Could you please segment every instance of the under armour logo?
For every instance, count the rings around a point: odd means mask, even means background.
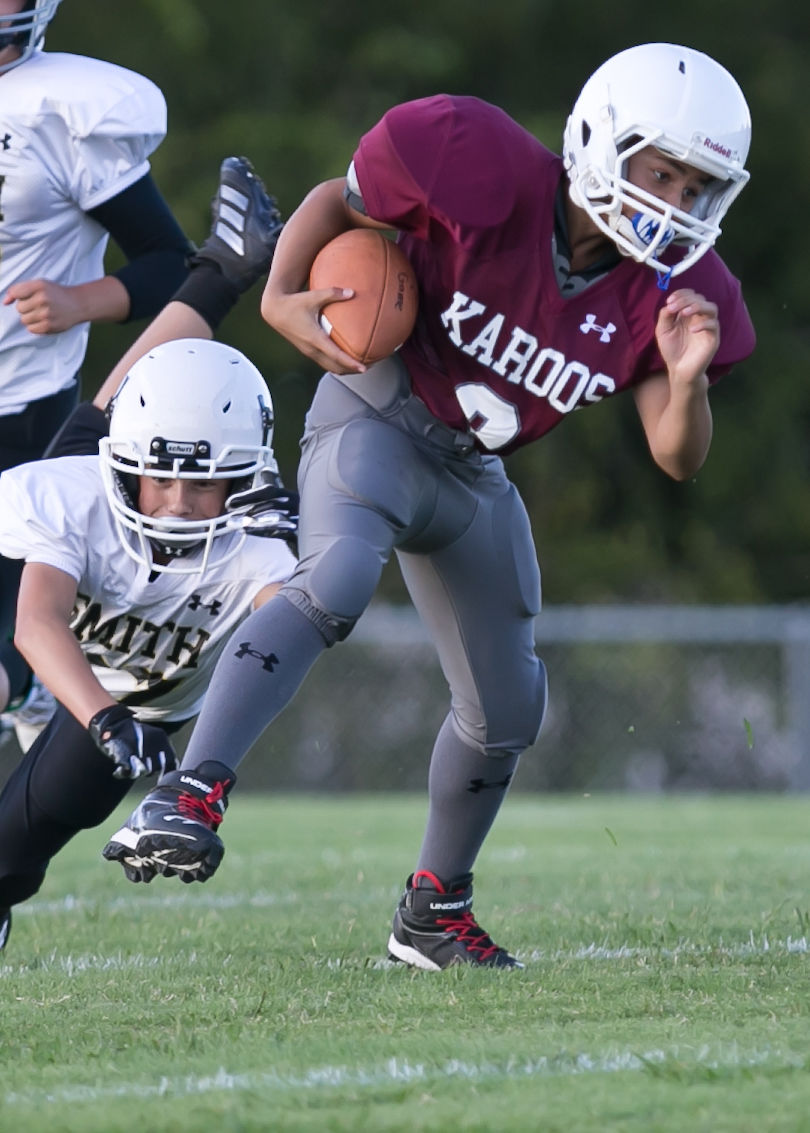
[[[3,151],[8,151],[10,147],[12,140],[12,136],[6,132],[5,136],[0,139],[0,144],[2,144]]]
[[[512,778],[512,772],[502,780],[490,782],[486,781],[482,778],[472,779],[467,789],[471,793],[478,793],[483,790],[500,788],[504,790],[509,786]]]
[[[262,668],[269,672],[273,672],[275,667],[279,662],[278,658],[274,653],[264,654],[260,651],[251,647],[250,642],[242,642],[235,653],[235,657],[239,659],[249,656],[262,661]]]
[[[202,596],[197,593],[193,593],[188,603],[188,608],[193,611],[200,609],[204,609],[208,611],[211,616],[215,616],[220,612],[222,605],[222,601],[214,599],[210,603],[206,604],[202,601]]]
[[[599,332],[600,342],[609,343],[612,335],[617,329],[616,325],[609,321],[605,326],[596,323],[596,316],[593,314],[587,314],[584,321],[580,326],[580,331],[585,334],[592,330]]]

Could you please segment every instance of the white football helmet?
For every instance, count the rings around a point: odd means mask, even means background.
[[[20,55],[10,62],[0,65],[0,73],[10,70],[23,62],[43,43],[46,29],[56,12],[60,0],[27,0],[19,13],[0,17],[0,50],[13,45],[20,49]]]
[[[693,49],[660,42],[635,46],[610,58],[586,81],[565,127],[563,157],[570,181],[570,197],[625,254],[670,277],[692,266],[718,239],[722,217],[750,177],[744,167],[750,146],[751,123],[748,105],[735,79],[716,61]],[[688,213],[636,187],[625,176],[629,156],[650,145],[672,158],[712,176]],[[671,244],[687,247],[686,255],[674,265],[661,260],[660,255]],[[626,216],[622,206],[633,210]]]
[[[232,482],[229,494],[260,486],[278,471],[272,447],[273,416],[271,398],[262,375],[244,355],[229,346],[209,340],[183,339],[164,343],[140,358],[131,368],[111,403],[109,436],[99,441],[100,463],[105,490],[124,549],[130,557],[156,571],[189,574],[204,571],[210,563],[223,563],[237,554],[247,535],[240,528],[241,512],[225,510],[216,518],[199,520],[144,516],[138,509],[139,477],[147,476],[164,479],[225,479]],[[231,536],[213,556],[214,540],[223,535]],[[153,550],[161,552],[156,562]]]

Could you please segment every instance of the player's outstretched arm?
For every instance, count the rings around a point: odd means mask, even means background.
[[[18,601],[15,644],[39,678],[90,734],[102,753],[116,765],[112,773],[115,778],[129,779],[173,769],[176,763],[176,755],[166,734],[161,728],[138,721],[132,711],[112,698],[97,680],[70,627],[70,616],[77,594],[77,583],[70,575],[50,565],[33,562],[24,566]]]
[[[96,679],[70,627],[70,616],[76,600],[77,581],[65,572],[47,564],[32,562],[24,567],[20,586],[15,633],[15,644],[31,667],[56,698],[85,726],[97,711],[116,703]]]

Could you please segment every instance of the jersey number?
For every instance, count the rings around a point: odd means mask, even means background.
[[[471,430],[486,448],[493,451],[502,448],[516,437],[520,430],[520,419],[517,408],[510,402],[501,397],[483,383],[466,383],[455,388],[455,394]]]

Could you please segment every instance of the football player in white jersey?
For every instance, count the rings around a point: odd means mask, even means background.
[[[76,402],[90,324],[97,321],[120,322],[155,315],[168,301],[186,275],[188,256],[194,251],[152,179],[149,158],[166,134],[166,105],[161,91],[144,76],[101,60],[42,50],[45,32],[61,0],[0,0],[0,471],[39,457]],[[30,693],[31,673],[10,641],[20,566],[0,559],[0,712],[11,699],[16,711],[7,722],[22,723],[36,712],[37,689]],[[104,272],[105,251],[110,235],[128,262],[112,275]]]
[[[173,771],[176,760],[169,735],[198,713],[217,657],[240,621],[274,594],[293,569],[294,499],[282,489],[272,448],[272,403],[261,373],[239,351],[212,340],[214,325],[241,293],[266,272],[281,225],[279,214],[246,160],[230,158],[223,163],[212,234],[200,250],[187,280],[122,360],[100,391],[100,398],[117,389],[107,413],[86,404],[73,414],[63,451],[80,450],[95,439],[96,455],[67,455],[20,465],[0,476],[0,552],[23,561],[15,640],[30,666],[59,702],[54,716],[15,769],[0,796],[0,948],[8,937],[12,907],[38,891],[50,859],[79,830],[105,820],[139,776]],[[130,860],[125,865],[147,880],[150,873]]]

